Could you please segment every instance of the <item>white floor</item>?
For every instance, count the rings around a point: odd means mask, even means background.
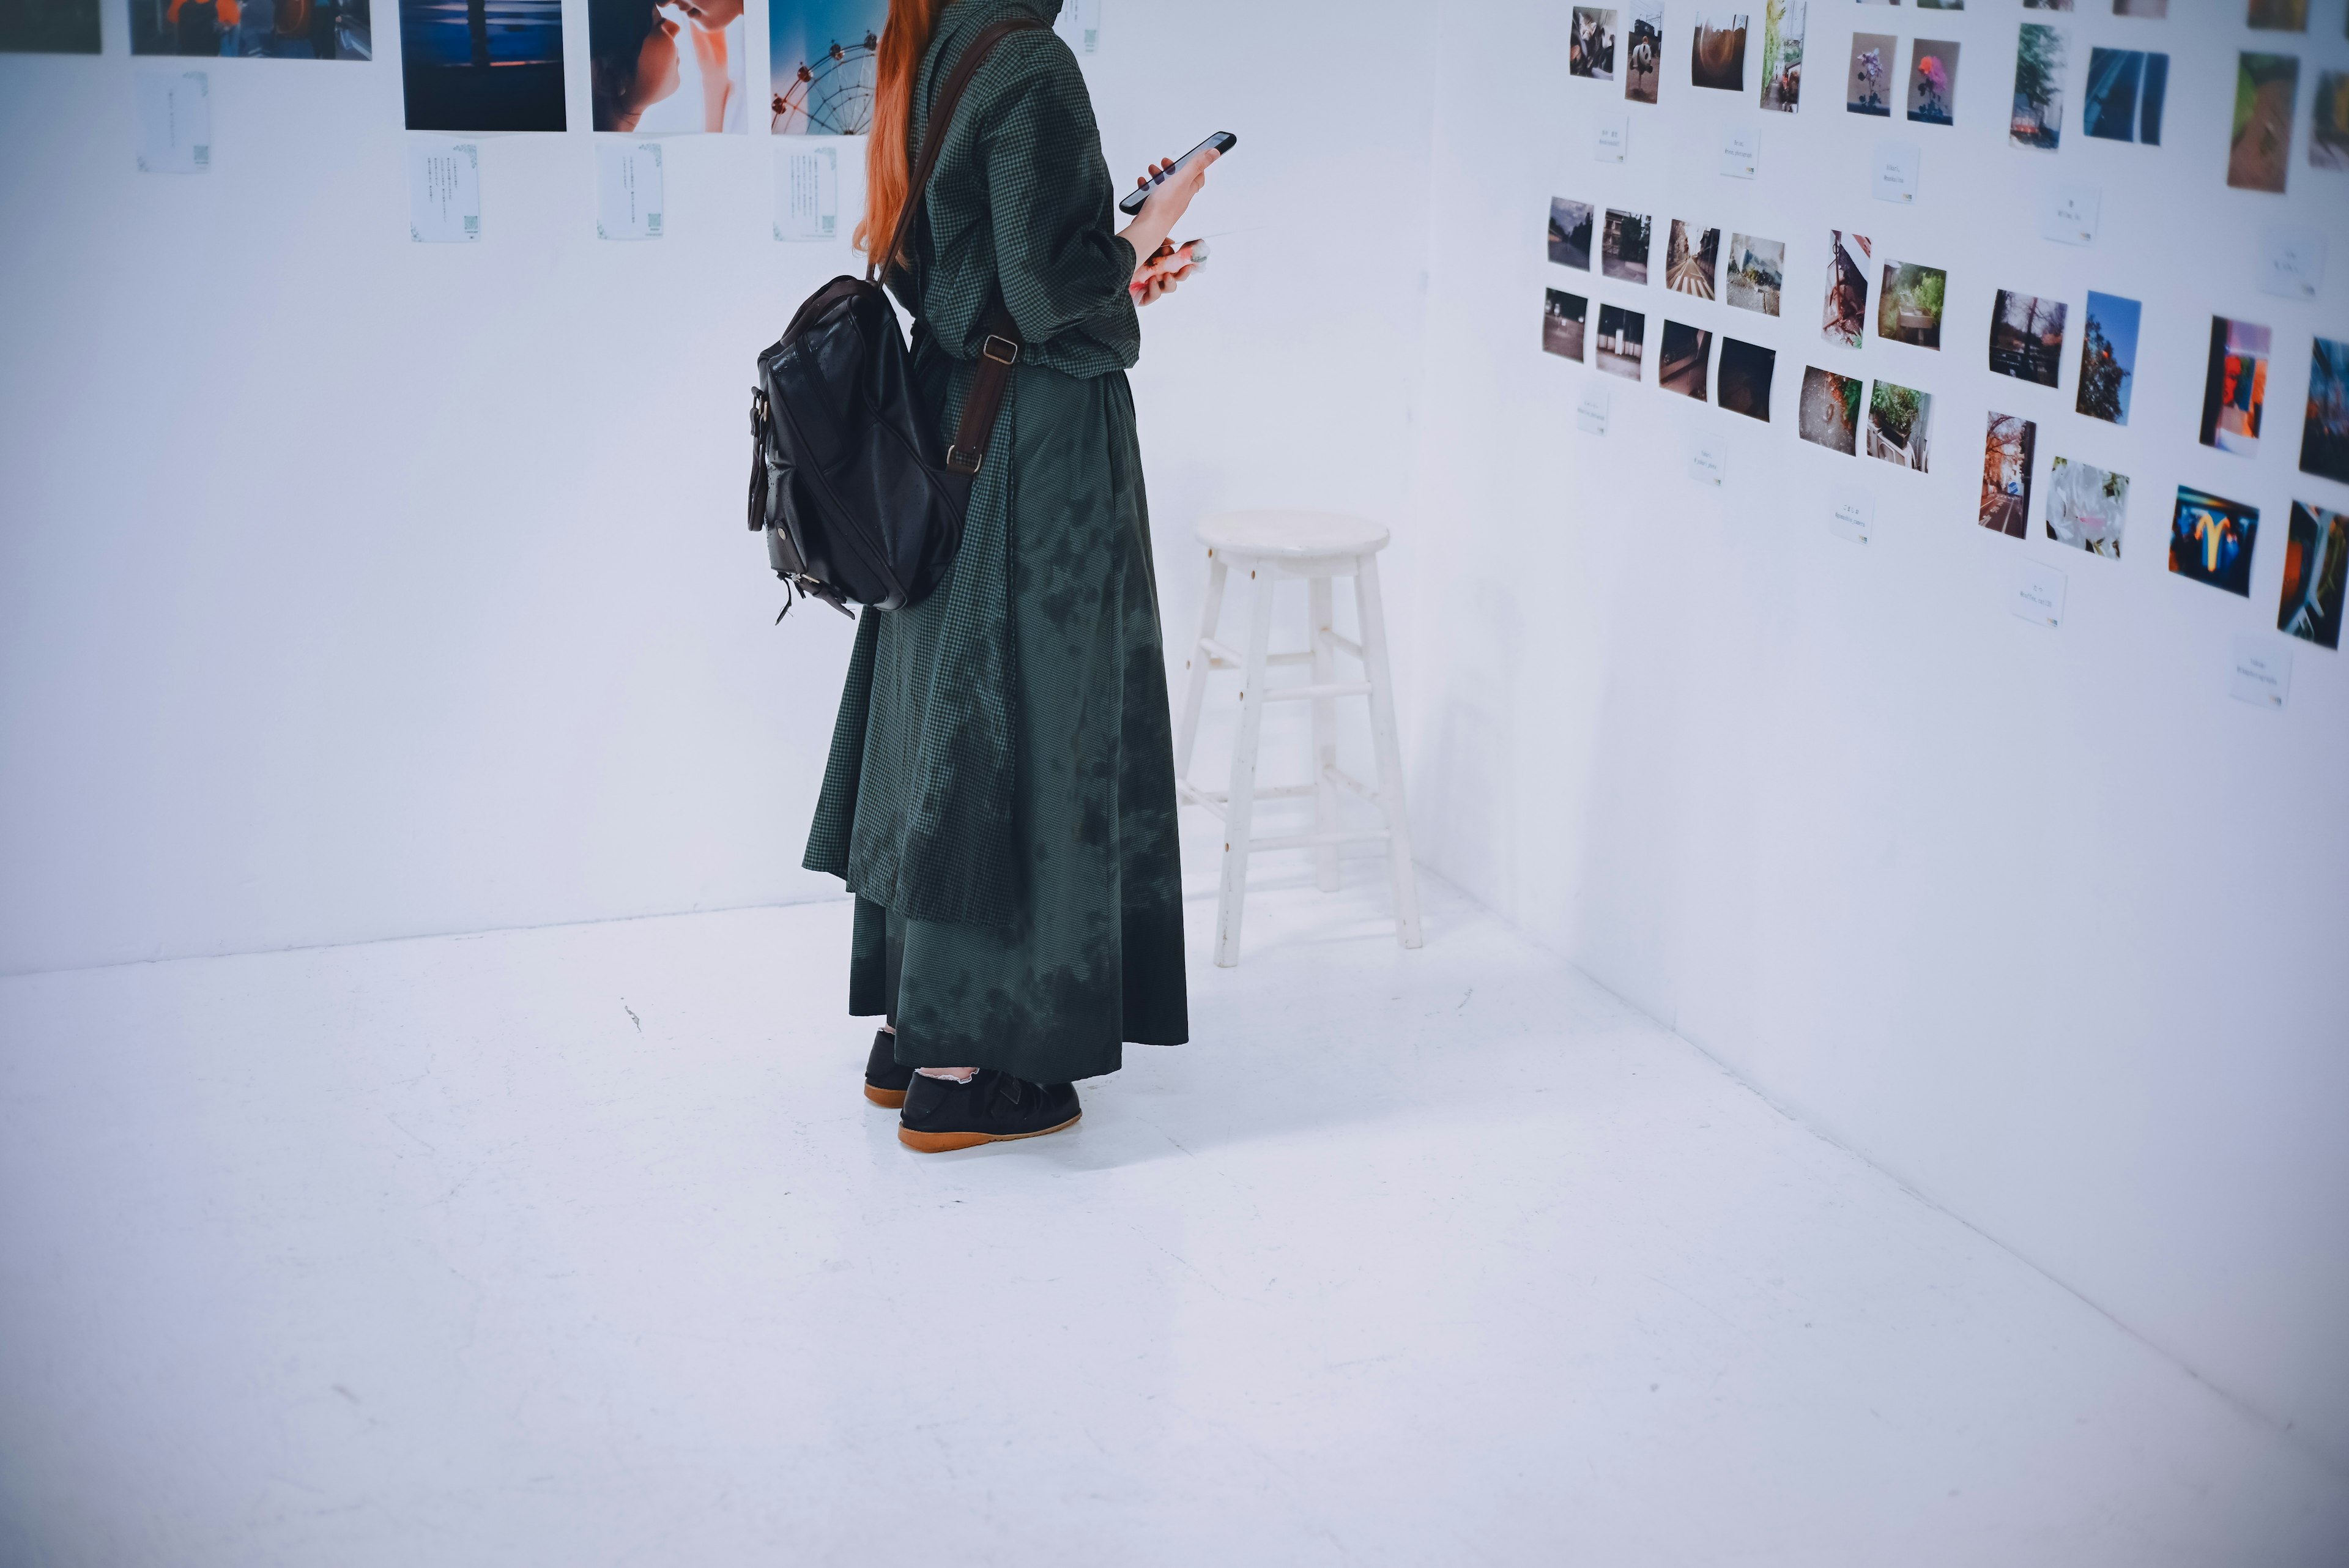
[[[1432,881],[1428,948],[1398,951],[1374,881],[1325,899],[1292,856],[1267,866],[1239,971],[1205,962],[1212,904],[1193,899],[1193,1046],[1134,1053],[1070,1136],[950,1158],[912,1156],[857,1092],[866,1032],[843,1018],[844,903],[0,981],[0,1563],[30,1564],[1341,1563],[2335,1565],[2349,1560],[2349,1485],[2060,1287],[1772,1110],[1684,1044]]]

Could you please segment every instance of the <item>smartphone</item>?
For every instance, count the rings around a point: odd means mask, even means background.
[[[1167,175],[1161,173],[1152,179],[1148,184],[1137,186],[1119,202],[1119,209],[1129,216],[1138,213],[1151,193]],[[1212,149],[1219,154],[1228,152],[1237,143],[1237,136],[1225,130],[1212,135],[1176,161],[1175,166],[1179,167],[1202,151]]]

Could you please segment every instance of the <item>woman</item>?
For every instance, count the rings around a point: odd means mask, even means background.
[[[805,865],[843,877],[856,896],[849,1011],[888,1017],[866,1067],[867,1097],[902,1109],[900,1139],[931,1152],[1061,1130],[1079,1117],[1074,1081],[1117,1070],[1123,1043],[1177,1044],[1188,1039],[1170,722],[1133,402],[1123,372],[1139,358],[1137,306],[1172,289],[1185,273],[1157,265],[1211,156],[1171,175],[1123,233],[1082,77],[1066,44],[1040,25],[1006,36],[976,73],[945,137],[921,222],[884,271],[915,318],[916,369],[943,436],[953,431],[999,296],[1009,307],[1025,344],[974,490],[953,572],[918,606],[862,616]],[[879,47],[863,248],[885,247],[937,89],[973,37],[1001,18],[1051,22],[1060,0],[893,0]]]
[[[680,25],[661,16],[653,0],[590,0],[590,73],[593,129],[598,131],[634,132],[646,110],[678,92],[682,75],[676,41]]]

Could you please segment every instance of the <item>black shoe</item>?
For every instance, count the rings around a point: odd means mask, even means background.
[[[1082,1114],[1073,1085],[1039,1085],[994,1069],[979,1069],[968,1085],[916,1075],[905,1096],[899,1135],[900,1142],[923,1152],[943,1152],[1047,1135],[1074,1125]]]
[[[887,1109],[904,1106],[908,1087],[915,1075],[914,1068],[898,1065],[895,1054],[895,1035],[886,1029],[877,1032],[865,1071],[864,1094],[868,1100]]]

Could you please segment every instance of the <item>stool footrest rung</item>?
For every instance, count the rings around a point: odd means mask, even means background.
[[[1328,846],[1361,842],[1385,842],[1392,836],[1389,829],[1319,832],[1250,839],[1249,852]]]
[[[1321,640],[1330,647],[1350,656],[1359,661],[1364,661],[1363,651],[1360,644],[1325,628],[1319,634]]]
[[[1271,689],[1263,692],[1262,701],[1268,702],[1288,701],[1315,701],[1348,697],[1371,695],[1373,688],[1369,681],[1325,683]]]
[[[1198,645],[1199,650],[1206,654],[1213,669],[1237,670],[1245,668],[1245,659],[1241,651],[1213,638],[1202,638]],[[1292,651],[1267,654],[1267,664],[1273,667],[1307,665],[1311,662],[1313,656],[1310,651]]]
[[[1374,805],[1382,805],[1379,793],[1369,785],[1343,770],[1333,765],[1324,769],[1324,776],[1331,783]]]

